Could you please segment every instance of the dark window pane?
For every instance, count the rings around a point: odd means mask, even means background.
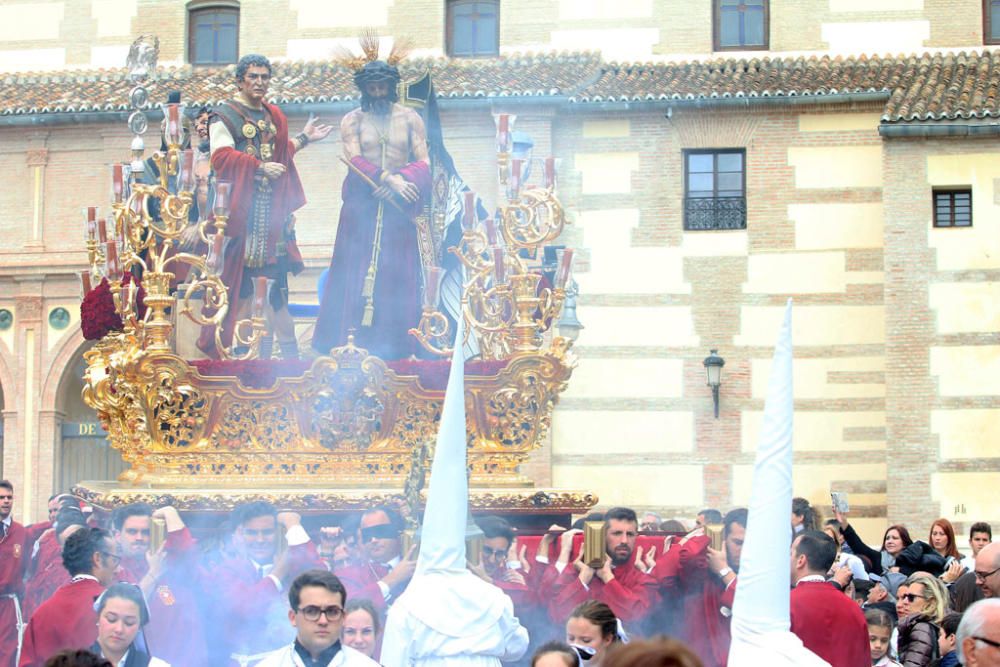
[[[195,29],[195,52],[192,61],[196,63],[209,62],[213,61],[212,55],[214,50],[214,46],[215,34],[209,25],[198,25]]]
[[[449,49],[451,54],[461,56],[496,55],[499,50],[497,29],[498,25],[498,2],[477,2],[466,0],[452,0],[448,5],[450,29],[450,40]]]
[[[990,39],[992,41],[996,41],[1000,40],[1000,2],[993,0],[990,4],[989,11]]]
[[[190,19],[192,35],[192,51],[189,58],[193,64],[229,63],[236,62],[238,55],[238,14],[236,10],[224,9],[226,10],[203,10],[192,12]]]
[[[742,194],[743,180],[742,172],[736,173],[720,173],[717,177],[717,188],[720,192],[725,191]]]
[[[721,5],[724,7],[736,7],[741,4],[741,0],[721,0]]]
[[[452,49],[452,53],[456,55],[470,55],[474,52],[475,36],[474,25],[469,21],[465,19],[460,19],[456,17],[452,29],[452,36],[453,42]]]
[[[710,173],[713,171],[714,161],[714,156],[711,154],[688,154],[688,172],[706,172]]]
[[[743,168],[743,155],[740,153],[722,153],[717,155],[718,165],[718,171],[723,172],[741,172]]]
[[[761,46],[765,44],[764,33],[764,14],[763,9],[753,8],[748,8],[743,15],[744,31],[742,45],[749,46]]]
[[[698,196],[693,193],[700,192],[704,192],[710,195],[713,190],[713,178],[712,174],[701,174],[693,173],[689,175],[689,185],[688,185],[690,196]]]
[[[720,46],[725,47],[740,46],[740,15],[738,11],[723,9],[721,10],[720,25]]]

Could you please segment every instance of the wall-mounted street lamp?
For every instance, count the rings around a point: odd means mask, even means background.
[[[711,349],[709,356],[704,359],[703,364],[706,369],[707,375],[707,385],[712,388],[714,407],[714,415],[717,420],[719,416],[719,390],[721,383],[721,377],[722,369],[725,364],[725,360],[717,354],[718,349]]]

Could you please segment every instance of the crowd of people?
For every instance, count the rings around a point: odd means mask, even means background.
[[[73,657],[82,651],[126,667],[249,665],[377,665],[386,614],[415,573],[416,546],[404,552],[405,522],[393,508],[377,507],[308,532],[297,513],[280,512],[266,502],[249,502],[234,508],[217,534],[196,539],[175,508],[133,504],[116,509],[107,524],[70,495],[51,498],[48,521],[24,527],[12,520],[14,487],[4,480],[0,487],[0,667],[92,664]],[[472,572],[506,592],[532,643],[521,664],[543,667],[570,665],[726,665],[733,605],[748,514],[740,507],[723,514],[711,508],[699,513],[691,530],[667,534],[657,517],[639,517],[629,508],[615,508],[533,536],[521,534],[502,516],[477,517],[484,539]],[[865,545],[842,513],[820,524],[812,507],[795,505],[791,517],[791,629],[809,649],[835,667],[1000,665],[1000,550],[987,523],[973,524],[969,541],[971,556],[961,557],[952,525],[944,518],[933,522],[926,542],[912,539],[905,526],[891,525],[878,549]],[[603,521],[604,559],[585,562],[582,534],[588,521]],[[166,529],[162,544],[153,544],[154,522]],[[721,524],[721,544],[712,540],[716,525]],[[18,624],[26,623],[19,651]]]

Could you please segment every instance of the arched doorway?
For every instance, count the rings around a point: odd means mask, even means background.
[[[111,447],[95,411],[84,403],[82,398],[84,363],[83,354],[91,347],[89,343],[80,348],[66,366],[61,379],[56,403],[57,409],[62,415],[62,423],[57,435],[57,462],[53,493],[66,491],[79,482],[86,480],[115,480],[127,467],[119,452]]]

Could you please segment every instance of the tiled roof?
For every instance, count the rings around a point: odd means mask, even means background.
[[[413,78],[430,69],[440,98],[550,98],[581,105],[608,102],[690,102],[710,105],[719,100],[747,100],[841,96],[847,94],[870,93],[886,96],[883,122],[1000,118],[1000,51],[977,52],[942,53],[907,56],[810,57],[722,59],[695,62],[640,64],[604,63],[596,53],[564,53],[507,55],[491,59],[463,60],[431,59],[409,61],[403,68],[404,78]],[[130,85],[123,70],[102,70],[0,75],[0,115],[14,115],[127,110]],[[349,72],[329,62],[276,63],[270,97],[280,104],[350,101],[358,97]],[[186,67],[162,68],[158,80],[149,86],[152,100],[163,100],[168,90],[179,89],[188,105],[212,104],[231,97],[235,91],[232,67],[207,69]]]

